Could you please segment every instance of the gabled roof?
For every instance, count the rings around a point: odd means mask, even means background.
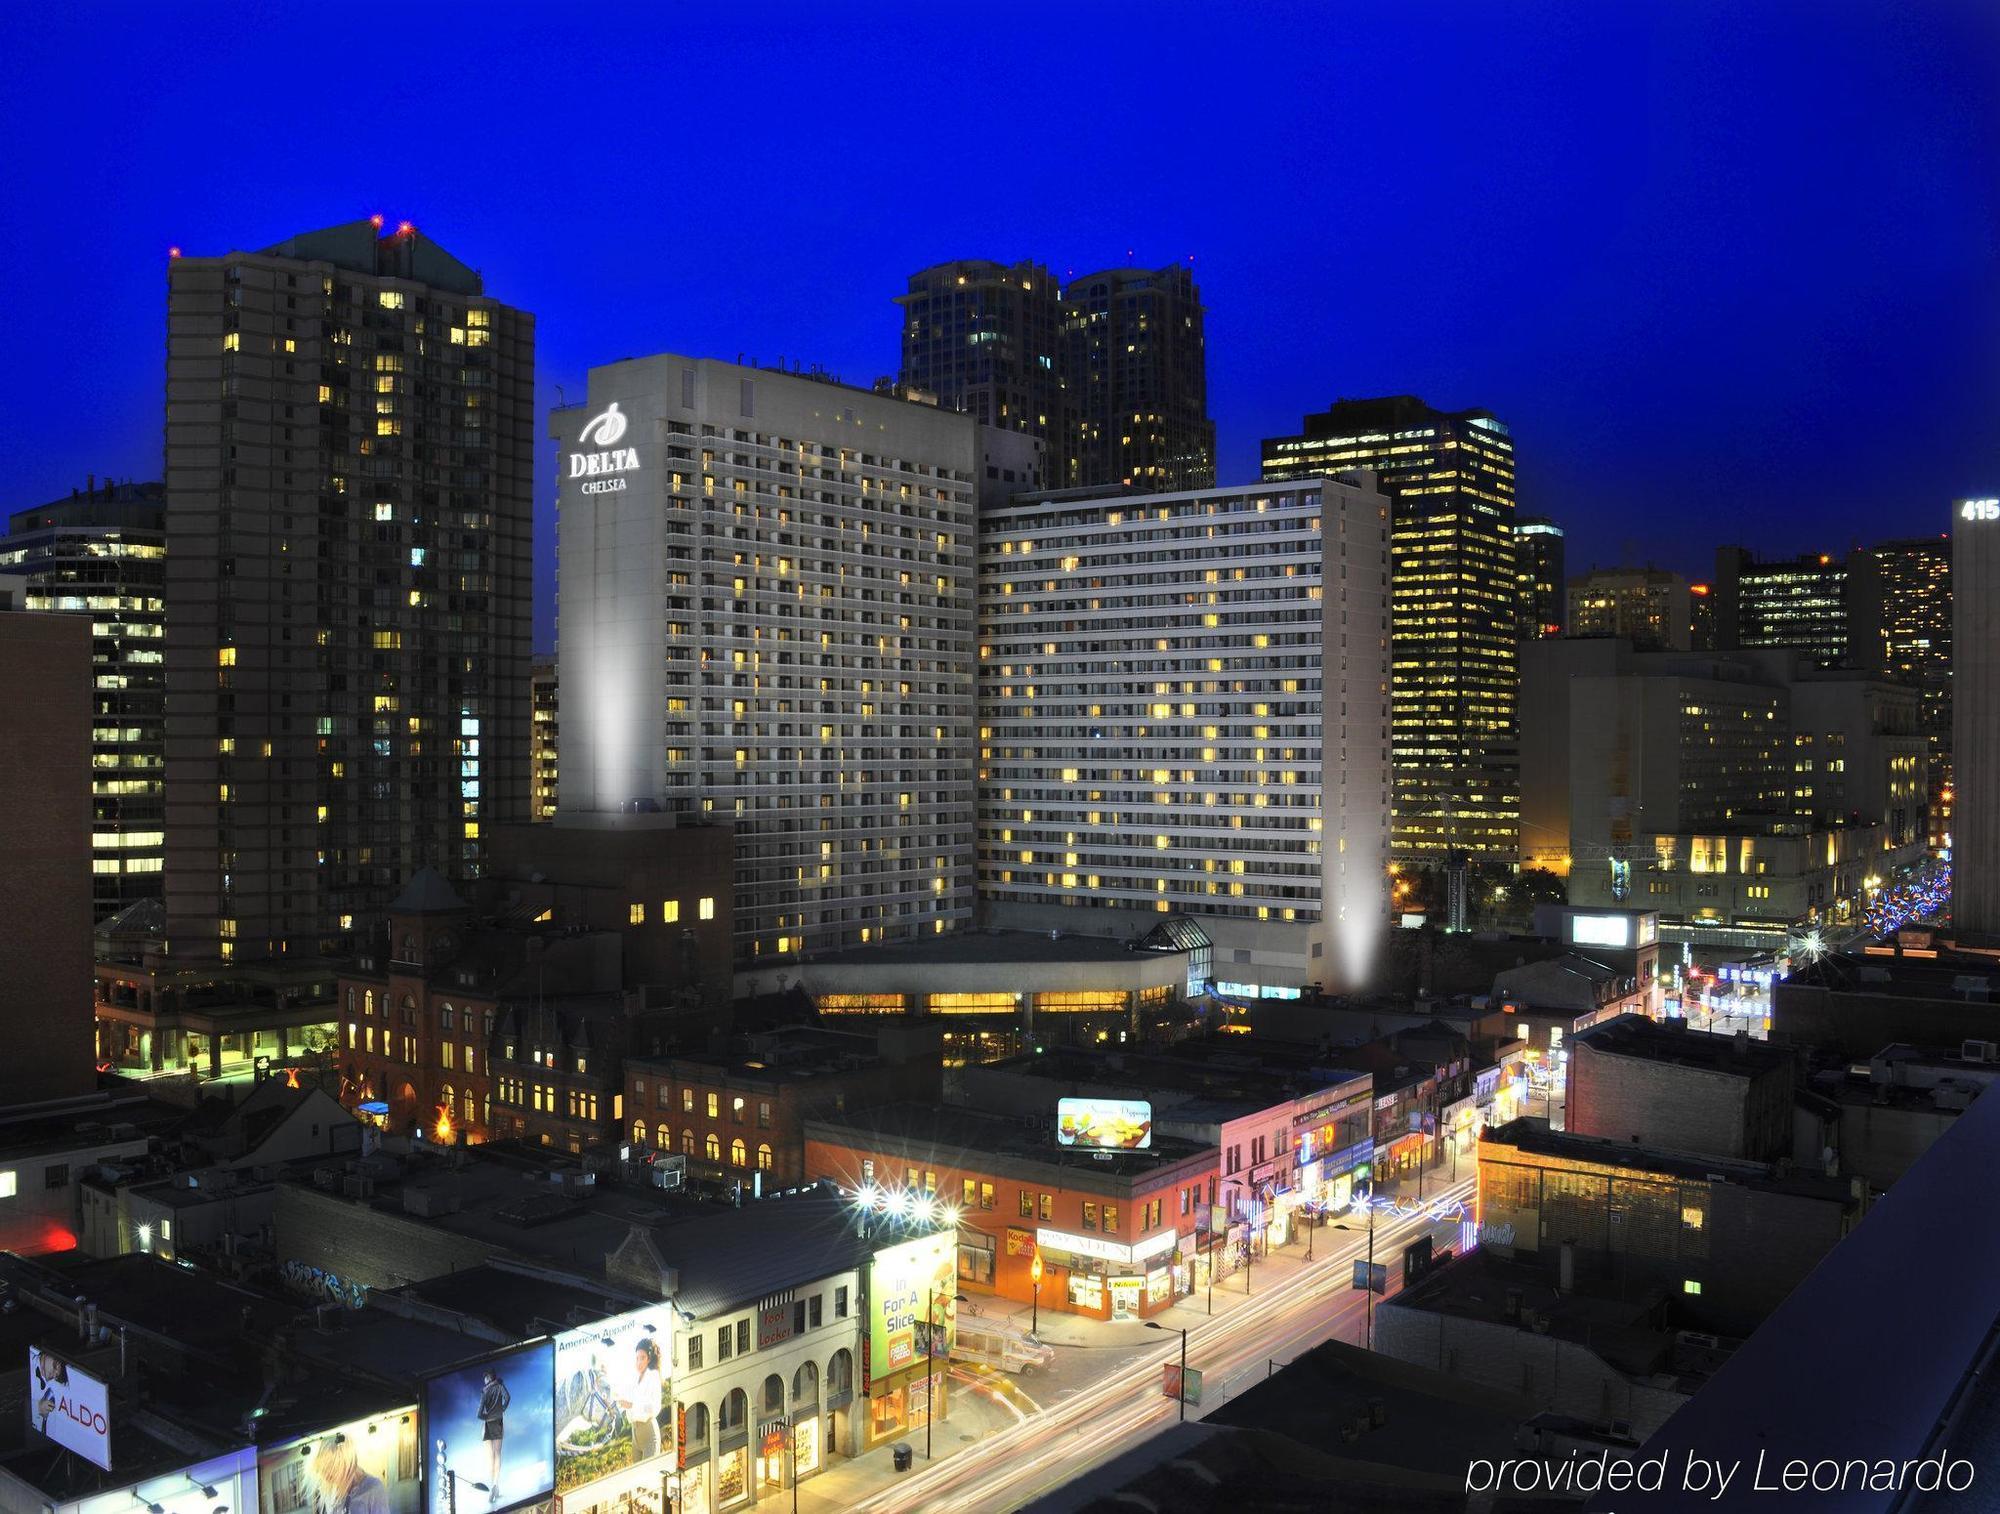
[[[389,909],[391,914],[416,914],[462,912],[468,908],[447,880],[433,868],[423,867],[413,874]]]

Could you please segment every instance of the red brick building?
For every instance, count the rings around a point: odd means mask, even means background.
[[[629,1059],[625,1071],[626,1125],[634,1147],[686,1157],[690,1176],[728,1182],[761,1171],[765,1187],[791,1187],[807,1181],[803,1128],[808,1118],[905,1101],[935,1103],[941,1096],[941,1027],[935,1020],[888,1024],[857,1031],[793,1027],[740,1038],[729,1052]]]
[[[1150,1149],[1101,1153],[1058,1147],[1051,1131],[1013,1118],[950,1108],[908,1104],[806,1121],[806,1174],[857,1191],[867,1184],[931,1197],[958,1208],[960,1286],[1027,1305],[1036,1300],[1031,1266],[1038,1253],[1043,1263],[1039,1307],[1114,1319],[1151,1315],[1207,1284],[1208,1253],[1202,1243],[1217,1195],[1218,1150],[1213,1146],[1157,1137]]]
[[[429,868],[416,874],[387,912],[387,927],[337,977],[336,1040],[342,1099],[394,1132],[454,1140],[515,1139],[575,1152],[617,1139],[624,1127],[624,1058],[629,1050],[653,1050],[689,1035],[703,1040],[727,1019],[730,989],[732,836],[727,827],[675,826],[670,816],[606,817],[606,823],[500,828],[495,833],[493,874],[477,883],[470,902]]]

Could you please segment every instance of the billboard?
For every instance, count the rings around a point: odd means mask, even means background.
[[[563,1493],[657,1457],[673,1446],[668,1385],[673,1363],[671,1305],[657,1305],[620,1315],[556,1337],[554,1361],[555,1489]]]
[[[1594,915],[1576,914],[1571,917],[1571,944],[1624,948],[1632,944],[1632,923],[1630,917],[1623,915]]]
[[[29,1347],[29,1411],[32,1429],[107,1471],[111,1468],[108,1416],[108,1393],[105,1383],[88,1374],[55,1353]]]
[[[259,1449],[257,1457],[258,1508],[261,1514],[320,1514],[324,1511],[341,1511],[345,1514],[419,1514],[422,1504],[422,1456],[415,1404]]]
[[[548,1496],[554,1490],[553,1412],[554,1342],[543,1338],[490,1358],[439,1374],[425,1382],[423,1398],[425,1441],[429,1456],[427,1514],[488,1514]]]
[[[1059,1145],[1105,1149],[1145,1149],[1151,1146],[1152,1108],[1147,1101],[1094,1098],[1063,1098],[1058,1101],[1057,1138]]]
[[[927,1354],[947,1357],[956,1340],[956,1229],[945,1229],[877,1251],[872,1261],[869,1291],[869,1372],[877,1378],[911,1366]],[[937,1330],[932,1330],[926,1314],[935,1305]]]

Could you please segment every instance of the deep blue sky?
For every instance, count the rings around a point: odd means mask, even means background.
[[[1645,558],[1705,576],[1719,541],[1789,552],[1942,529],[1953,494],[2000,491],[2000,13],[1985,0],[1434,4],[872,6],[68,5],[0,6],[0,288],[0,506],[29,506],[98,475],[158,476],[165,249],[217,254],[374,213],[408,219],[487,275],[489,293],[537,313],[542,400],[579,396],[590,364],[660,350],[818,362],[862,383],[896,366],[899,292],[909,271],[949,256],[1040,257],[1059,270],[1193,258],[1208,310],[1210,386],[1225,482],[1255,477],[1257,442],[1338,396],[1413,391],[1444,407],[1489,406],[1516,430],[1523,506],[1571,529],[1571,568]],[[553,487],[543,487],[537,645],[553,639]]]

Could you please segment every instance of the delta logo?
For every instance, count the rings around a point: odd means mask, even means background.
[[[572,452],[569,457],[568,477],[572,479],[598,479],[639,470],[640,464],[635,448],[615,446],[627,432],[628,420],[616,402],[611,402],[604,410],[585,423],[578,435],[579,445],[593,450]],[[606,487],[623,489],[622,480],[614,484],[586,485],[583,492],[602,492]]]

